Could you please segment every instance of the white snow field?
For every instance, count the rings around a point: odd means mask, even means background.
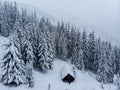
[[[104,89],[100,88],[100,84],[101,85],[97,80],[96,82],[95,75],[89,72],[83,72],[79,70],[75,69],[76,73],[76,78],[74,82],[70,84],[66,83],[64,83],[61,79],[61,71],[64,67],[69,66],[71,69],[72,67],[72,65],[68,62],[63,61],[58,59],[55,59],[54,64],[54,68],[53,70],[46,73],[42,73],[37,71],[34,71],[34,76],[35,84],[34,88],[29,88],[25,85],[23,85],[16,87],[7,87],[3,85],[0,82],[0,90],[112,90],[116,90],[116,86],[112,84],[108,84],[104,85]],[[2,58],[5,50],[6,49],[2,46],[10,40],[1,36],[0,37],[0,61],[2,61]],[[1,69],[0,72],[2,72]],[[49,85],[49,89],[48,88]]]

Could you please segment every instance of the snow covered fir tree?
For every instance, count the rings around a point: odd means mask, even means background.
[[[0,35],[9,39],[9,43],[6,44],[2,47],[6,47],[5,52],[3,57],[1,61],[1,72],[0,81],[3,85],[11,87],[19,87],[19,85],[26,85],[31,88],[34,88],[35,84],[35,79],[34,72],[36,71],[43,74],[48,73],[56,68],[54,68],[54,63],[57,59],[61,59],[64,63],[65,62],[72,64],[75,70],[73,71],[80,70],[78,71],[90,72],[94,74],[97,82],[101,83],[101,87],[104,88],[104,84],[108,84],[116,82],[115,84],[119,88],[116,90],[120,90],[120,46],[116,46],[114,45],[109,41],[102,40],[101,38],[96,37],[96,33],[94,31],[89,33],[86,32],[86,28],[83,28],[83,30],[81,30],[73,25],[70,25],[70,23],[64,23],[64,21],[57,21],[59,22],[53,24],[49,18],[45,18],[45,17],[40,18],[38,14],[38,17],[36,11],[30,12],[26,9],[19,9],[16,3],[9,2],[5,1],[0,3]],[[49,82],[49,89],[53,90],[52,89],[52,86]],[[116,75],[116,81],[113,80]],[[38,83],[42,83],[42,80],[41,82]]]
[[[21,59],[21,55],[19,51],[18,50],[18,49],[15,45],[13,40],[11,40],[9,44],[5,45],[7,50],[6,49],[6,53],[3,59],[3,62],[1,67],[3,71],[3,73],[0,81],[5,85],[13,86],[17,86],[24,83],[24,75],[25,73],[24,68],[25,70],[23,60]]]

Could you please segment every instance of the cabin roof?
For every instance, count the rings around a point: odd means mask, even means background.
[[[73,70],[73,67],[69,66],[70,65],[66,65],[62,68],[61,73],[61,77],[62,79],[65,78],[69,73],[72,77],[76,78],[75,77]]]

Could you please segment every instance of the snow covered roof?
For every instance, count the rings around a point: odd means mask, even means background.
[[[74,68],[68,65],[66,65],[62,68],[61,73],[61,77],[62,79],[67,75],[69,74],[73,76],[74,77],[75,77],[73,69]]]

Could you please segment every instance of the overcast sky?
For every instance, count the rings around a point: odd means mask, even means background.
[[[16,0],[17,2],[22,3],[41,9],[43,11],[48,13],[56,18],[60,19],[60,20],[62,19],[70,21],[73,24],[84,26],[85,25],[91,26],[95,26],[97,30],[98,29],[102,31],[105,33],[109,32],[108,34],[112,35],[114,39],[115,38],[118,38],[120,35],[120,4],[120,0]],[[12,1],[14,0],[10,0]]]

